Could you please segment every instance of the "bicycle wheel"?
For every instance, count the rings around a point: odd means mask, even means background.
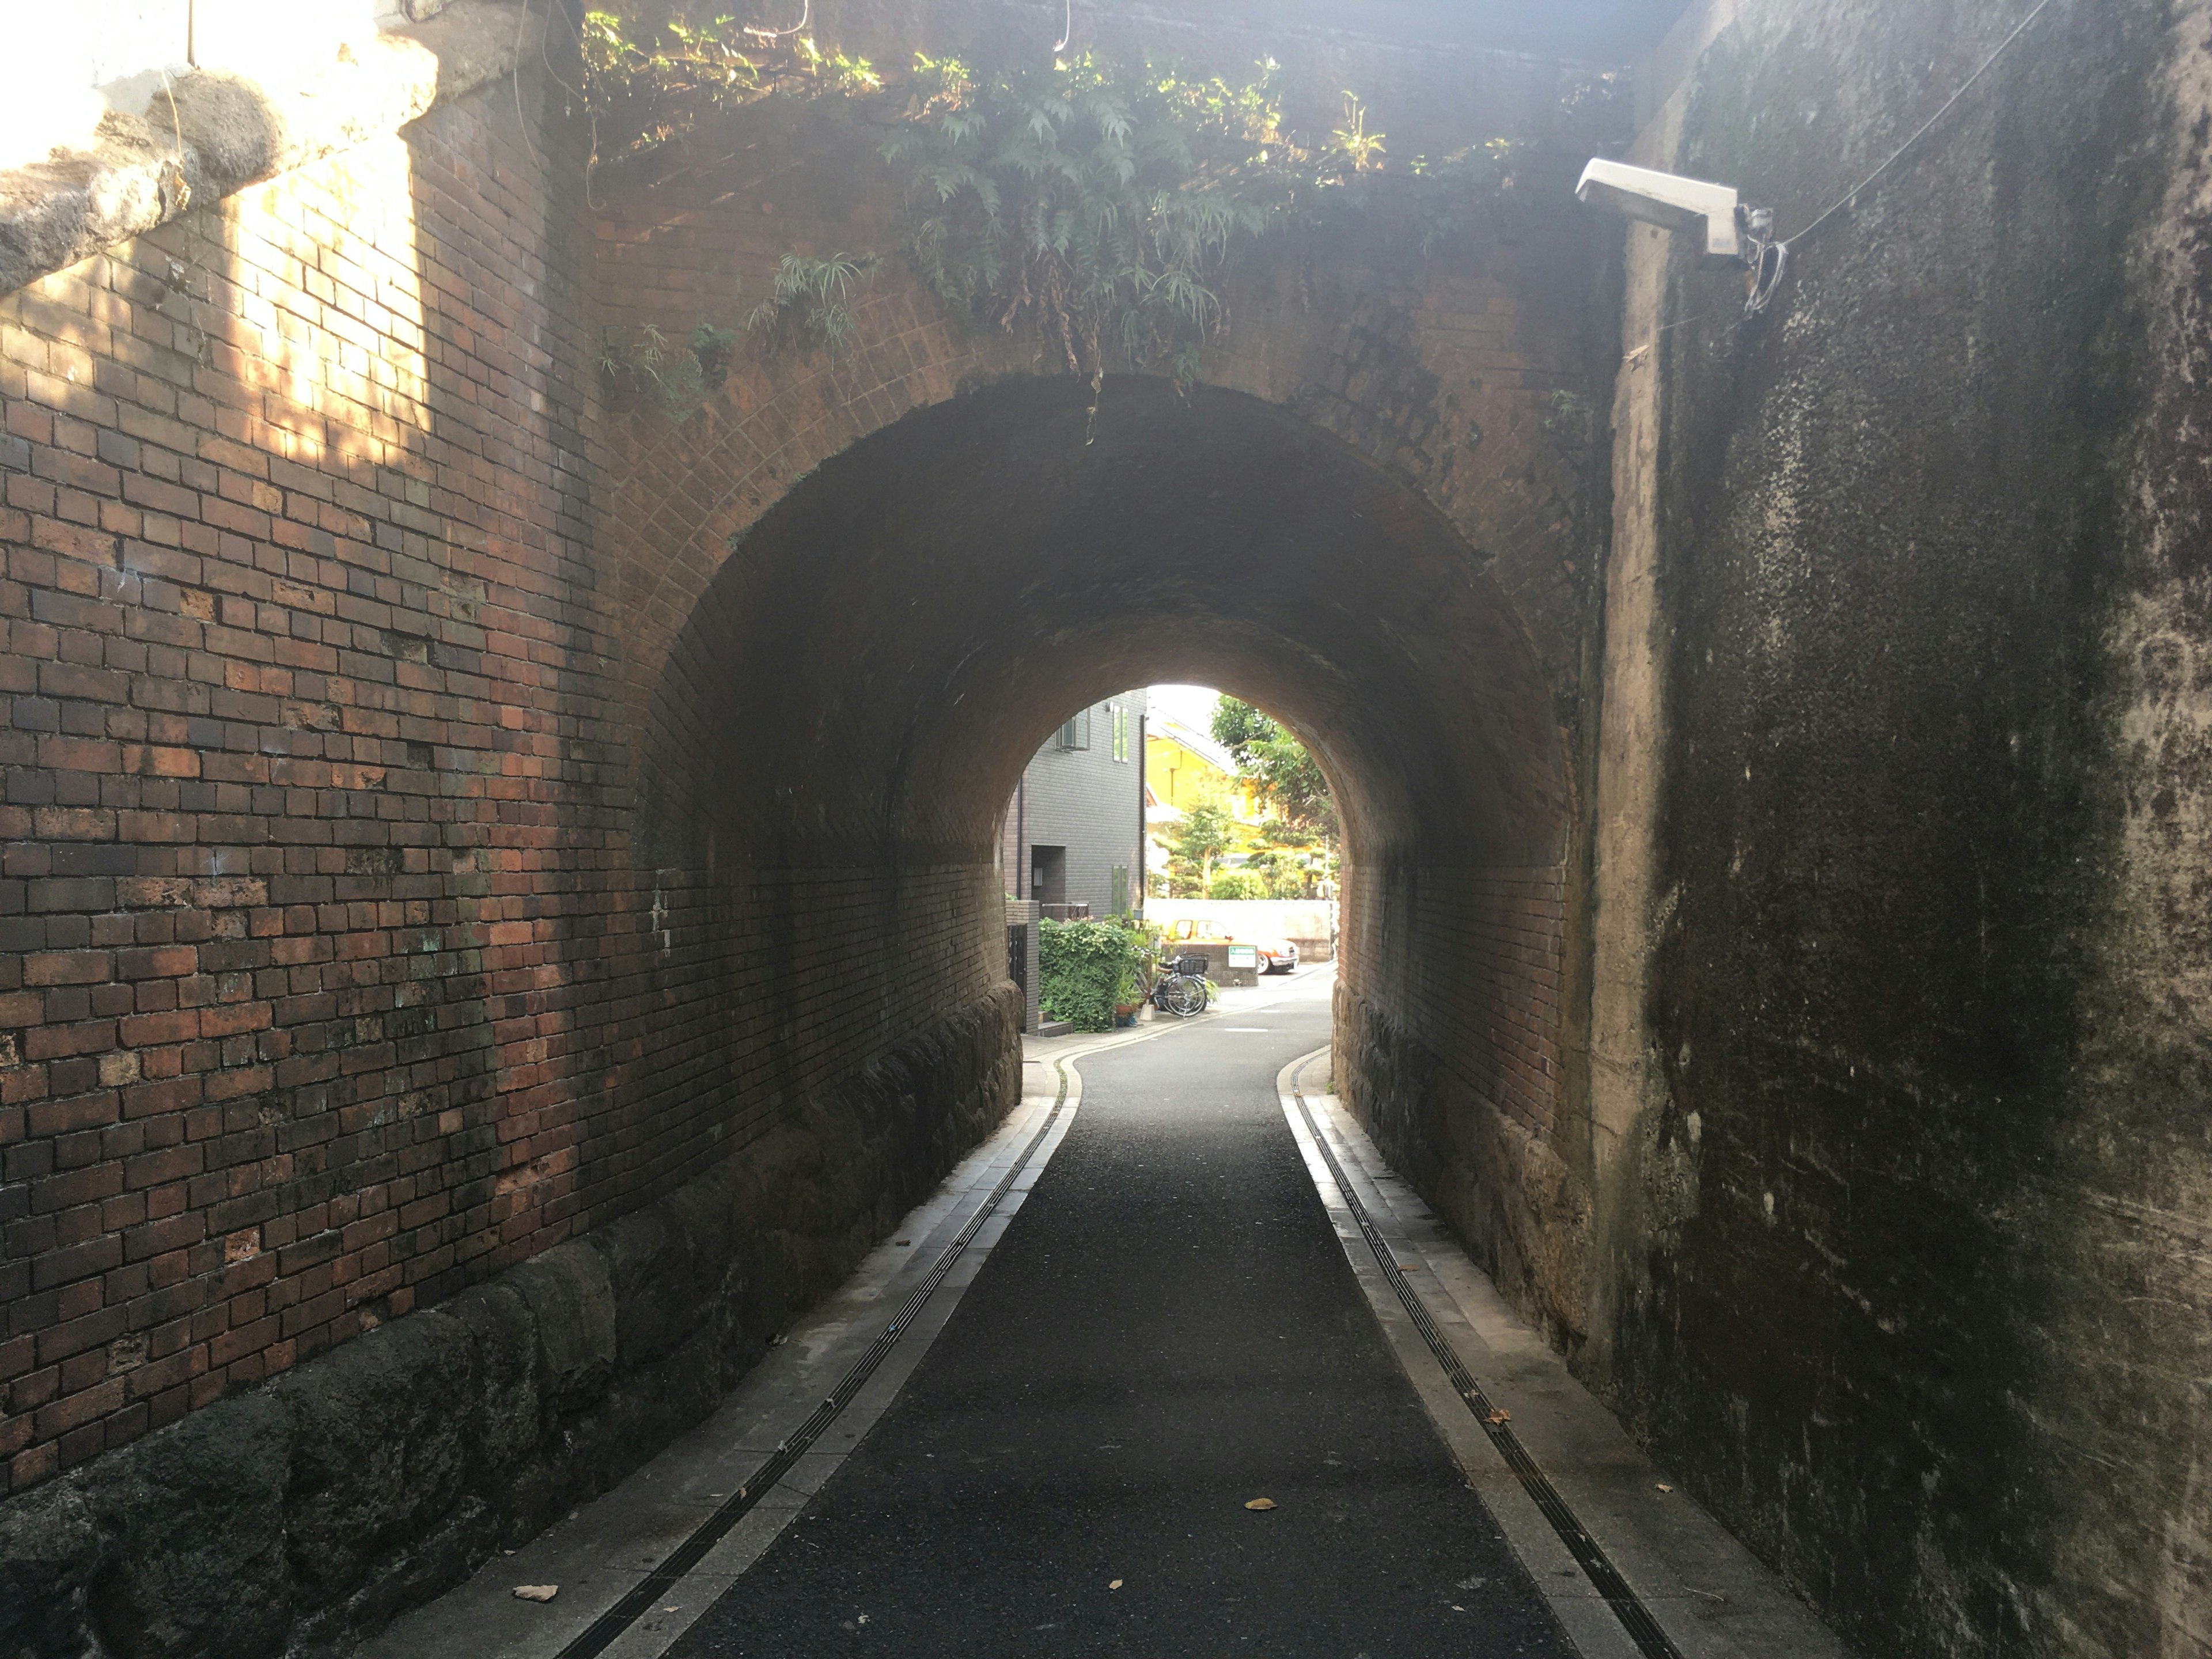
[[[1167,981],[1163,988],[1160,1005],[1164,1011],[1181,1018],[1188,1018],[1202,1011],[1206,1001],[1204,981],[1177,975]]]

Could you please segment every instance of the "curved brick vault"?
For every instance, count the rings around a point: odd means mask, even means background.
[[[656,685],[639,763],[641,859],[653,865],[704,866],[706,836],[719,832],[720,858],[772,866],[987,857],[1005,802],[1026,758],[1069,709],[1130,684],[1187,678],[1231,684],[1305,732],[1342,796],[1355,863],[1551,864],[1561,857],[1567,796],[1557,730],[1539,666],[1510,602],[1474,550],[1412,490],[1324,433],[1247,396],[1202,387],[1185,401],[1164,380],[1108,381],[1093,441],[1085,441],[1087,387],[1066,377],[1010,381],[903,417],[821,466],[743,535],[694,610]]]

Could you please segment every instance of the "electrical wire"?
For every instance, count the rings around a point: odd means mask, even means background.
[[[801,20],[789,28],[780,30],[750,25],[744,27],[743,33],[754,39],[764,41],[773,41],[797,34],[807,27],[811,18],[811,0],[804,0]]]
[[[1783,245],[1785,248],[1801,243],[1818,231],[1830,218],[1852,203],[1916,146],[1942,120],[1979,79],[2048,8],[2052,0],[2040,1],[1929,118],[1861,182],[1821,212],[1813,222]]]
[[[171,170],[173,211],[181,214],[188,209],[192,197],[191,187],[184,168],[185,155],[182,137],[180,119],[169,74],[165,67],[159,70],[172,115],[175,143],[175,154]]]
[[[1751,279],[1743,313],[1747,319],[1765,313],[1780,290],[1797,247],[1877,182],[1921,142],[2049,7],[2052,0],[2040,0],[1929,118],[1860,182],[1833,202],[1802,230],[1785,240],[1765,236],[1766,216],[1759,214],[1752,239]],[[1628,354],[1624,361],[1632,364],[1642,357],[1663,333],[1683,324],[1680,321],[1656,331],[1651,338]]]
[[[534,168],[542,171],[543,166],[531,141],[520,92],[520,73],[524,35],[530,14],[531,0],[522,0],[518,16],[518,25],[514,45],[510,79],[520,135]]]

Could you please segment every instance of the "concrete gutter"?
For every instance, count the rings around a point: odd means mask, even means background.
[[[111,115],[103,121],[91,149],[57,150],[46,161],[0,172],[0,295],[241,189],[379,137],[509,73],[539,37],[542,15],[518,31],[520,7],[505,0],[452,0],[440,15],[339,47],[328,64],[279,85],[218,70],[197,71],[178,77],[168,97],[156,95],[149,117]]]

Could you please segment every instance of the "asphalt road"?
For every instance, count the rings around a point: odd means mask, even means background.
[[[1083,1103],[1067,1138],[902,1394],[795,1522],[672,1650],[677,1656],[1260,1656],[1361,1659],[1573,1655],[1573,1649],[1436,1433],[1364,1303],[1280,1113],[1273,1083],[1281,1065],[1327,1041],[1328,1003],[1295,990],[1284,1007],[1208,1022],[1083,1060]]]

